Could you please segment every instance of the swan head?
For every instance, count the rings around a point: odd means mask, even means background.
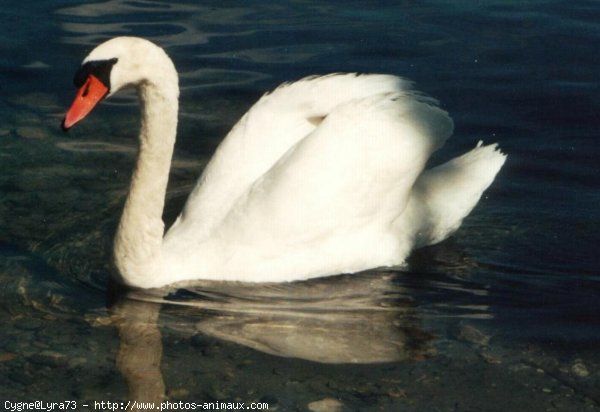
[[[97,46],[84,60],[75,74],[73,81],[77,89],[77,94],[62,123],[62,128],[66,131],[88,115],[99,102],[126,88],[139,88],[151,86],[158,86],[166,91],[172,91],[178,97],[177,75],[174,65],[162,48],[147,40],[134,37],[118,37],[109,40]]]

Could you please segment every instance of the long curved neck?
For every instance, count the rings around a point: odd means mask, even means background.
[[[153,287],[163,271],[161,250],[164,227],[162,217],[172,155],[176,137],[178,102],[178,92],[177,81],[168,77],[157,82],[144,82],[138,89],[141,105],[141,126],[139,138],[139,153],[131,181],[130,189],[125,204],[114,242],[114,262],[123,283],[136,287]]]

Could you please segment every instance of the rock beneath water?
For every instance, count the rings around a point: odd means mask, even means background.
[[[215,381],[212,385],[210,385],[207,392],[210,397],[218,401],[223,401],[229,398],[229,393],[228,393],[226,388]]]
[[[68,367],[71,368],[81,367],[87,363],[87,359],[83,357],[78,357],[76,358],[70,359],[68,362]]]
[[[8,352],[6,353],[1,353],[0,356],[0,363],[10,361],[16,358],[17,356],[17,355],[13,353]]]
[[[60,367],[68,365],[68,358],[63,354],[57,352],[49,351],[43,351],[39,353],[31,356],[29,359],[30,362],[39,365],[53,367]]]
[[[30,373],[22,370],[11,370],[7,375],[8,379],[14,382],[24,385],[30,385],[34,380],[34,379]]]
[[[459,339],[467,342],[476,344],[482,346],[487,346],[489,343],[490,337],[484,334],[476,328],[470,325],[466,324],[462,324],[458,326],[457,336]]]
[[[170,400],[171,399],[177,399],[189,397],[190,393],[189,389],[183,388],[177,388],[173,389],[169,389],[167,394]]]
[[[576,376],[582,378],[589,377],[590,373],[586,366],[581,361],[577,361],[577,362],[573,364],[571,368],[571,372]]]
[[[34,318],[24,318],[17,321],[16,321],[14,325],[15,327],[16,328],[21,330],[32,331],[41,329],[44,325],[42,321],[38,319]]]
[[[269,394],[262,396],[259,400],[259,402],[263,403],[267,403],[269,406],[269,408],[272,408],[278,404],[278,398],[273,395],[267,395]]]
[[[342,402],[336,399],[332,398],[324,398],[324,399],[317,401],[312,402],[308,404],[308,409],[313,412],[337,412],[342,411],[344,406]]]
[[[19,137],[26,139],[45,139],[49,136],[47,131],[43,128],[30,126],[17,127],[16,132]]]
[[[485,349],[480,354],[483,359],[487,362],[491,364],[501,364],[502,362],[502,358],[499,354],[489,350]]]

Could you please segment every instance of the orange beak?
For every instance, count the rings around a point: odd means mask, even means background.
[[[87,81],[80,87],[74,100],[71,106],[67,112],[62,124],[62,128],[66,131],[89,114],[98,103],[108,94],[109,90],[98,78],[93,75],[89,75]]]

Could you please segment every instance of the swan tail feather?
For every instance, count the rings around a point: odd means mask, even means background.
[[[499,150],[497,144],[483,145],[480,140],[476,147],[465,154],[424,172],[416,181],[409,207],[409,212],[406,217],[415,218],[414,214],[419,214],[422,224],[420,229],[415,235],[415,246],[419,247],[437,243],[445,239],[457,230],[465,217],[469,214],[479,201],[483,193],[491,184],[506,160],[506,155]]]

